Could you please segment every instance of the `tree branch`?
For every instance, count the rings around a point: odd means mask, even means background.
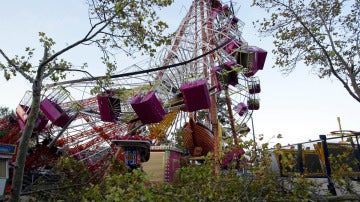
[[[342,81],[342,80],[340,76],[338,76],[338,79],[342,82],[344,86],[352,97],[353,97],[360,102],[360,91],[355,79],[354,72],[349,64],[345,61],[343,56],[340,55],[336,48],[330,31],[326,24],[325,20],[320,16],[320,18],[322,22],[325,29],[325,31],[330,42],[331,48],[334,52],[341,63],[342,65],[347,71],[348,72],[352,87],[356,94],[354,94],[347,83],[348,82]],[[334,72],[336,72],[333,67],[331,63],[330,65],[331,69],[334,75],[337,76]],[[329,57],[327,57],[328,61],[331,61]]]
[[[40,86],[42,85],[42,81],[44,78],[44,74],[45,68],[47,63],[45,63],[41,62],[37,70],[37,73],[34,81],[34,85],[38,85]],[[48,59],[49,53],[49,48],[50,47],[46,46],[44,48],[44,53],[42,61],[46,61]],[[41,87],[34,87],[38,90],[41,91]],[[35,90],[33,86],[33,88],[33,93]]]
[[[105,34],[112,37],[127,38],[131,37],[133,35],[121,35],[113,34],[105,32],[101,32],[99,33]]]
[[[91,27],[91,28],[84,38],[76,42],[57,52],[42,62],[41,65],[45,65],[53,60],[60,55],[77,46],[80,44],[81,44],[92,39],[109,25],[112,21],[117,15],[117,13],[116,13],[108,19],[103,21],[98,22],[98,23]],[[94,32],[95,28],[103,23],[104,25]]]
[[[348,65],[344,59],[337,50],[334,44],[333,39],[331,35],[331,33],[329,29],[326,25],[326,23],[324,19],[320,16],[320,18],[324,27],[328,38],[330,42],[331,47],[334,52],[340,61],[343,66],[349,71],[350,69],[349,65]]]
[[[33,83],[34,79],[28,75],[19,67],[14,64],[7,56],[3,51],[1,48],[0,51],[1,54],[10,65],[15,68],[16,71],[20,72],[21,75],[31,83]]]
[[[356,96],[351,90],[349,86],[347,84],[338,74],[335,70],[331,58],[328,53],[324,46],[323,46],[312,32],[301,19],[295,12],[292,8],[285,5],[278,1],[275,1],[286,8],[290,9],[289,10],[298,21],[301,25],[307,31],[311,37],[319,47],[320,47],[326,58],[329,63],[329,67],[333,75],[342,83],[344,87],[353,98],[359,102],[360,102],[360,97]]]
[[[60,65],[56,64],[55,63],[54,68],[50,69],[49,72],[43,75],[43,79],[47,78],[48,77],[54,73],[58,68],[59,70],[59,66]]]

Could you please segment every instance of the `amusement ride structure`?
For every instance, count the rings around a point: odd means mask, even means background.
[[[80,79],[64,81],[47,85],[43,92],[40,110],[26,162],[25,175],[39,174],[61,156],[72,156],[80,161],[84,161],[94,174],[101,176],[113,158],[124,159],[129,166],[135,167],[151,158],[150,152],[155,146],[181,147],[180,151],[194,157],[206,156],[211,152],[217,160],[222,150],[222,142],[238,146],[240,134],[248,133],[252,127],[251,118],[254,111],[259,109],[260,81],[255,75],[258,71],[263,69],[267,52],[246,42],[242,35],[243,22],[235,15],[233,2],[223,2],[216,0],[195,0],[191,5],[185,17],[178,28],[170,46],[165,47],[149,60],[131,66],[109,77],[106,81],[100,77],[87,76]],[[0,140],[1,143],[18,145],[31,105],[31,92],[27,92],[21,100],[16,110],[16,117],[0,119],[0,129],[8,131]],[[102,92],[94,94],[96,88]],[[12,163],[16,160],[15,154]]]

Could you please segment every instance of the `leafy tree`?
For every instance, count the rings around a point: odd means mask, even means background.
[[[256,150],[248,151],[246,155],[250,156],[247,163],[242,165],[243,170],[237,170],[235,164],[224,170],[217,175],[214,175],[213,158],[206,158],[202,165],[184,164],[177,171],[174,181],[170,183],[162,182],[151,182],[147,173],[139,169],[129,170],[127,166],[123,161],[113,160],[111,166],[107,169],[106,176],[95,182],[90,177],[88,168],[83,162],[70,158],[60,158],[53,167],[53,174],[59,176],[55,184],[53,177],[50,183],[41,183],[37,185],[38,189],[27,195],[37,200],[66,201],[178,201],[358,201],[359,196],[349,178],[342,175],[349,169],[340,164],[332,176],[338,190],[342,189],[343,195],[336,196],[326,195],[321,181],[316,182],[312,179],[305,177],[298,172],[289,173],[288,177],[280,177],[278,172],[271,169],[272,160],[272,154],[282,152],[280,145],[273,149],[268,147],[269,143],[262,143]],[[284,167],[295,166],[297,156],[283,155]],[[253,142],[242,142],[243,146],[247,147]],[[348,158],[348,152],[340,155]],[[335,174],[341,172],[340,176]]]
[[[343,85],[346,90],[356,101],[360,102],[360,44],[360,0],[335,0],[331,1],[323,0],[254,0],[252,4],[266,9],[270,13],[270,17],[262,21],[258,20],[258,27],[261,32],[266,35],[271,35],[275,38],[274,42],[275,48],[272,52],[275,54],[275,62],[274,66],[278,67],[286,73],[289,73],[295,68],[297,63],[302,61],[307,65],[312,66],[318,76],[321,78],[333,76]]]
[[[39,201],[80,201],[83,193],[86,193],[87,188],[92,184],[94,179],[91,178],[91,174],[86,164],[82,161],[80,161],[71,157],[60,157],[54,164],[51,170],[49,170],[47,174],[51,177],[45,177],[38,179],[34,190],[25,194]]]
[[[126,173],[120,174],[112,173],[105,178],[101,184],[88,187],[88,191],[84,193],[83,200],[88,201],[186,201],[300,201],[314,198],[311,193],[313,187],[307,179],[299,177],[298,180],[289,181],[288,185],[297,188],[295,191],[288,190],[279,179],[275,172],[268,169],[269,163],[268,156],[264,156],[256,168],[247,167],[252,174],[244,174],[240,175],[236,169],[223,171],[218,175],[214,175],[213,161],[208,158],[202,166],[184,166],[177,171],[176,181],[172,183],[150,183],[147,174],[138,169],[134,170],[130,173]],[[264,148],[263,154],[267,153]]]
[[[7,107],[0,107],[0,118],[2,118],[12,114],[13,112]]]
[[[156,13],[156,9],[169,6],[174,0],[150,0],[146,1],[140,0],[88,0],[89,10],[90,29],[84,33],[84,37],[57,51],[53,49],[55,41],[42,32],[39,33],[40,42],[43,47],[43,55],[38,64],[30,63],[35,55],[35,49],[28,47],[25,50],[27,54],[22,56],[16,55],[13,57],[8,56],[4,50],[0,49],[0,53],[4,60],[0,62],[0,67],[3,71],[5,77],[8,81],[12,77],[20,74],[32,84],[32,98],[31,109],[21,139],[13,180],[11,196],[12,201],[18,201],[21,191],[26,155],[29,142],[35,125],[35,121],[38,115],[40,102],[44,79],[49,78],[55,81],[66,78],[65,71],[72,67],[72,63],[60,58],[65,53],[81,45],[97,45],[100,49],[102,54],[101,58],[106,67],[109,74],[116,69],[116,62],[110,60],[112,54],[112,50],[116,49],[124,51],[129,54],[135,52],[150,53],[151,56],[155,51],[157,46],[170,42],[168,37],[163,34],[168,25],[159,19]]]

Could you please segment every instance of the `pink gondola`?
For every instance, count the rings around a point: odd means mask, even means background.
[[[264,66],[266,58],[267,52],[267,51],[257,47],[245,47],[238,51],[237,56],[237,63],[243,66],[243,67],[248,70],[243,74],[247,77],[250,77],[256,74],[258,70],[262,70]]]
[[[228,45],[227,44],[224,48],[227,53],[231,55],[236,56],[237,52],[237,50],[241,47],[242,43],[240,40],[233,40],[235,41],[231,41]]]
[[[146,96],[143,97],[140,95],[134,97],[131,102],[131,105],[135,112],[138,116],[143,124],[157,123],[161,121],[162,121],[166,114],[166,112],[163,108],[160,102],[157,98],[155,94],[155,92],[151,91],[149,92],[148,92]]]
[[[206,82],[204,79],[199,79],[201,80],[198,80],[181,85],[180,89],[184,100],[186,111],[192,112],[198,110],[202,109],[206,109],[210,107],[210,98],[209,93]]]
[[[109,93],[107,94],[101,94],[97,95],[98,106],[99,108],[100,118],[102,121],[109,122],[113,122],[117,120],[121,111],[120,103],[120,99],[114,97],[110,94]]]
[[[16,109],[17,120],[19,124],[21,130],[24,130],[28,116],[30,112],[31,108],[30,106],[32,101],[31,92],[28,91],[24,96],[20,102]],[[38,117],[35,122],[34,132],[39,132],[43,130],[46,126],[49,120],[48,118],[44,116],[44,114],[40,111],[38,115]]]
[[[238,83],[238,74],[236,68],[235,70],[236,63],[232,61],[227,61],[229,62],[225,62],[222,66],[227,72],[228,76],[228,84],[232,85],[233,86],[237,85]]]
[[[260,106],[259,99],[255,99],[251,98],[252,99],[247,100],[247,105],[249,110],[258,110]]]
[[[41,110],[48,119],[55,125],[63,128],[64,127],[69,123],[71,118],[70,117],[65,111],[65,110],[61,108],[60,103],[64,102],[68,99],[70,99],[70,93],[64,88],[60,86],[59,86],[52,91],[42,100],[40,104],[40,108]]]
[[[216,74],[216,86],[219,91],[223,88],[220,87],[223,85],[227,86],[228,85],[232,85],[234,86],[238,84],[238,74],[236,68],[235,70],[235,66],[238,65],[234,62],[230,61],[229,62],[225,62],[224,64],[212,68],[212,72]]]
[[[235,111],[241,116],[243,116],[248,110],[248,108],[245,103],[241,102],[236,106]]]
[[[70,121],[70,117],[68,115],[59,105],[48,98],[45,98],[40,104],[40,108],[46,117],[55,125],[61,127],[65,127],[66,124]]]
[[[261,92],[261,88],[260,83],[258,79],[254,79],[250,81],[249,80],[248,91],[251,95],[252,94],[260,93]]]

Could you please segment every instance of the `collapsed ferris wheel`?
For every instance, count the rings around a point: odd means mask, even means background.
[[[101,77],[88,76],[77,80],[70,80],[48,85],[42,95],[41,111],[37,121],[30,152],[26,162],[26,169],[34,171],[41,169],[60,156],[71,156],[86,163],[91,171],[98,174],[104,171],[112,158],[122,158],[117,146],[141,147],[141,161],[149,160],[149,146],[164,144],[174,146],[181,144],[191,156],[205,156],[210,152],[218,153],[219,142],[225,141],[229,144],[239,145],[239,135],[249,132],[253,112],[259,108],[260,81],[254,74],[263,69],[267,52],[260,48],[248,45],[242,37],[243,22],[235,16],[232,2],[225,3],[215,0],[201,0],[193,2],[177,30],[171,45],[164,48],[154,57],[125,69],[111,76],[105,85],[101,83]],[[16,144],[20,137],[18,133],[25,125],[31,102],[31,92],[24,95],[16,110],[17,117],[15,122],[3,124],[0,127],[7,127],[11,124],[17,125],[17,132],[12,130],[0,140],[5,143]],[[94,88],[101,86],[102,92],[96,95],[92,93]]]

